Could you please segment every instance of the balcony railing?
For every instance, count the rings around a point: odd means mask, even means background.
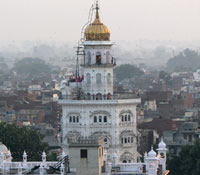
[[[107,95],[102,95],[98,94],[96,95],[62,95],[61,99],[59,100],[92,100],[90,101],[95,100],[93,101],[100,100],[115,100],[130,99],[138,99],[139,97],[135,94],[123,94]]]
[[[118,171],[123,172],[129,172],[138,173],[142,173],[140,174],[146,173],[146,167],[144,163],[119,163],[115,166],[119,167],[120,170]]]

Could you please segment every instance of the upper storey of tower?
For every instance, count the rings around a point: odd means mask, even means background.
[[[110,31],[107,26],[103,24],[100,20],[99,14],[99,10],[98,3],[96,5],[96,14],[94,22],[87,26],[85,30],[85,40],[88,41],[110,41]]]

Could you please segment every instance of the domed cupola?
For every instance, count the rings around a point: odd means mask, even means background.
[[[0,153],[5,154],[9,153],[8,152],[8,150],[6,146],[0,142]]]
[[[85,37],[86,41],[109,41],[110,39],[110,31],[107,26],[104,25],[100,20],[99,14],[98,10],[99,10],[98,4],[96,4],[96,16],[94,22],[86,27],[85,32]]]
[[[166,145],[163,140],[163,139],[162,139],[158,146],[158,148],[163,149],[167,148],[166,147]]]
[[[152,158],[152,157],[156,157],[156,153],[153,149],[153,145],[151,148],[151,150],[148,154],[148,156]]]

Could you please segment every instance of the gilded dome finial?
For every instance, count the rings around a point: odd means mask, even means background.
[[[96,0],[96,18],[99,19],[99,11],[98,13],[99,9],[98,0],[97,2]]]
[[[85,32],[85,39],[88,41],[106,41],[110,40],[110,31],[107,26],[104,25],[100,20],[99,13],[99,9],[98,0],[96,2],[96,8],[95,6],[96,12],[96,16],[93,22],[94,23],[92,23],[86,27]]]

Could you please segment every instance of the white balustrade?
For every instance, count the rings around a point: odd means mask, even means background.
[[[115,165],[118,167],[120,167],[120,171],[127,172],[135,172],[142,173],[143,171],[143,167],[146,165],[143,163],[119,163]]]

